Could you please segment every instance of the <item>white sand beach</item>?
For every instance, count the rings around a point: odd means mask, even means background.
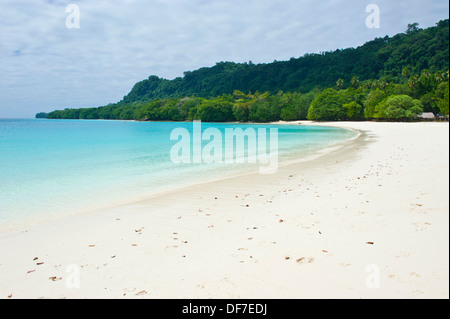
[[[361,131],[361,136],[314,160],[281,167],[275,175],[253,174],[199,185],[161,195],[144,201],[32,225],[0,233],[0,298],[216,298],[248,299],[353,298],[449,298],[449,123],[410,123],[340,122],[313,124],[346,127]]]

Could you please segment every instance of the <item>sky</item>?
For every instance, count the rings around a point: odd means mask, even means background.
[[[221,61],[267,63],[301,57],[305,54],[360,46],[377,37],[392,36],[406,30],[408,24],[418,22],[421,28],[433,26],[439,21],[448,18],[449,0],[207,0],[0,0],[0,118],[33,118],[36,113],[67,108],[97,107],[120,101],[132,88],[135,83],[154,75],[168,79],[183,76],[183,72],[212,66]],[[366,12],[367,5],[376,5],[379,9],[379,27],[368,28],[366,20],[376,12]]]

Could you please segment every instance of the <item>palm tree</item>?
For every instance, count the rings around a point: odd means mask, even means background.
[[[444,81],[445,79],[445,74],[442,72],[437,71],[435,74],[435,79],[437,83],[438,84]]]
[[[408,80],[409,76],[409,71],[407,67],[404,67],[402,71],[402,76],[403,76],[405,80],[405,84]]]
[[[351,80],[351,84],[355,89],[359,87],[359,77],[357,76],[353,76]]]
[[[380,81],[377,79],[375,79],[372,83],[372,88],[377,88],[381,87],[379,85]]]
[[[415,75],[409,79],[408,84],[413,90],[414,92],[414,97],[417,98],[418,96],[419,83],[419,79],[417,75]]]
[[[404,67],[402,71],[402,76],[406,78],[409,76],[409,72],[407,67]]]
[[[387,88],[388,84],[389,83],[385,80],[382,80],[380,83],[380,87],[383,91],[384,90]]]
[[[426,77],[426,78],[430,78],[431,76],[431,74],[429,70],[428,69],[424,69],[426,70],[423,70],[422,75]]]

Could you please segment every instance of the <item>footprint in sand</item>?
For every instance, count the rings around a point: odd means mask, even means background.
[[[406,258],[410,256],[410,253],[403,251],[399,252],[395,257],[398,258]]]

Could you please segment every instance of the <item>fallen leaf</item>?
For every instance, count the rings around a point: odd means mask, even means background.
[[[144,289],[143,291],[139,292],[135,295],[140,296],[147,294],[147,293]]]
[[[374,242],[367,242],[366,244],[370,245],[374,245]]]

